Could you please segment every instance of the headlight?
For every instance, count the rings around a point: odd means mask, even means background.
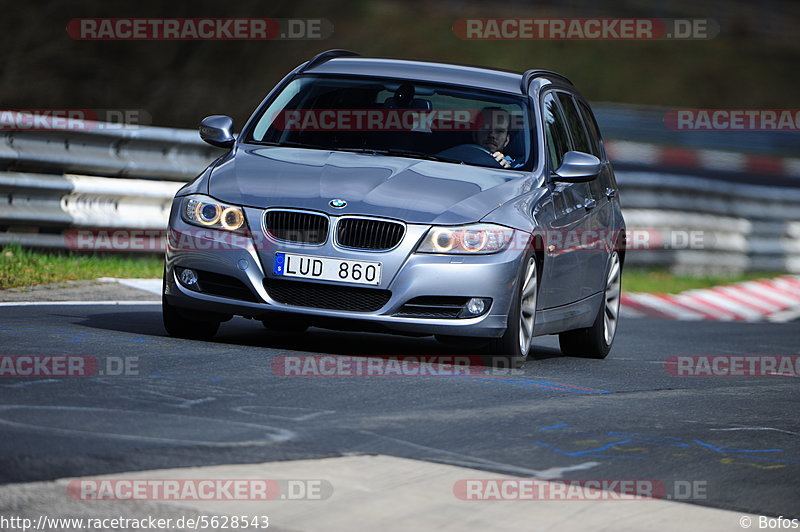
[[[432,227],[418,247],[417,252],[428,253],[455,254],[486,254],[499,252],[506,248],[513,238],[514,230],[506,227],[490,224],[476,224],[467,226],[451,227]]]
[[[184,222],[200,226],[231,231],[245,231],[245,218],[241,208],[225,204],[206,196],[194,195],[183,198],[181,213]]]

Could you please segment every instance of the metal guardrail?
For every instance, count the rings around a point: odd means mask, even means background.
[[[16,242],[29,247],[65,248],[65,231],[76,228],[162,229],[166,226],[171,198],[182,183],[192,178],[223,151],[205,145],[194,131],[163,128],[107,129],[99,127],[81,131],[0,132],[0,228],[0,243]],[[800,189],[732,183],[721,180],[652,172],[617,171],[621,199],[629,230],[634,233],[633,241],[629,238],[628,264],[668,267],[691,272],[762,270],[800,272]],[[666,235],[702,234],[701,242],[672,242],[669,238],[656,245],[651,242],[648,251],[636,250],[635,232]]]
[[[666,241],[660,250],[636,251],[636,245],[627,256],[628,264],[652,266],[670,266],[674,269],[693,274],[716,272],[767,271],[800,272],[800,188],[774,187],[725,182],[720,180],[651,172],[617,172],[623,211],[628,228],[673,236],[677,242]],[[692,243],[692,232],[697,236],[697,242]]]
[[[225,152],[201,142],[196,131],[156,127],[126,127],[82,120],[80,130],[44,131],[0,131],[0,169],[33,172],[86,174],[113,177],[129,177],[184,181],[196,176],[208,163]],[[10,125],[0,121],[0,130]]]
[[[601,130],[606,137],[621,140],[628,140],[663,145],[680,146],[686,148],[720,150],[740,153],[773,156],[796,156],[797,148],[800,143],[800,131],[690,131],[680,131],[671,129],[664,123],[664,117],[671,109],[666,107],[608,103],[593,103],[592,107]]]

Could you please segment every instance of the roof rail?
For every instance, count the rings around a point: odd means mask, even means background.
[[[523,73],[520,87],[523,94],[527,93],[530,82],[536,77],[545,77],[545,76],[557,78],[568,83],[572,86],[572,82],[566,77],[558,73],[552,71],[539,69],[530,69]]]
[[[360,54],[352,51],[341,49],[331,49],[318,54],[308,61],[299,71],[302,72],[337,57],[344,57],[359,56]]]

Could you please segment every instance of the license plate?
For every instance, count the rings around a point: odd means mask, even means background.
[[[374,261],[362,261],[283,253],[276,253],[274,264],[274,274],[279,276],[304,278],[331,281],[373,285],[380,284],[382,263]]]

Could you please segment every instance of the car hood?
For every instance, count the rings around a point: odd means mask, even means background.
[[[287,207],[314,210],[336,215],[349,214],[369,215],[394,218],[413,223],[459,224],[477,221],[502,204],[530,189],[532,180],[529,173],[399,157],[309,149],[241,145],[233,157],[225,158],[213,171],[209,181],[209,194],[223,202],[259,208],[272,207]],[[333,209],[328,202],[339,198],[348,202],[344,208]]]

